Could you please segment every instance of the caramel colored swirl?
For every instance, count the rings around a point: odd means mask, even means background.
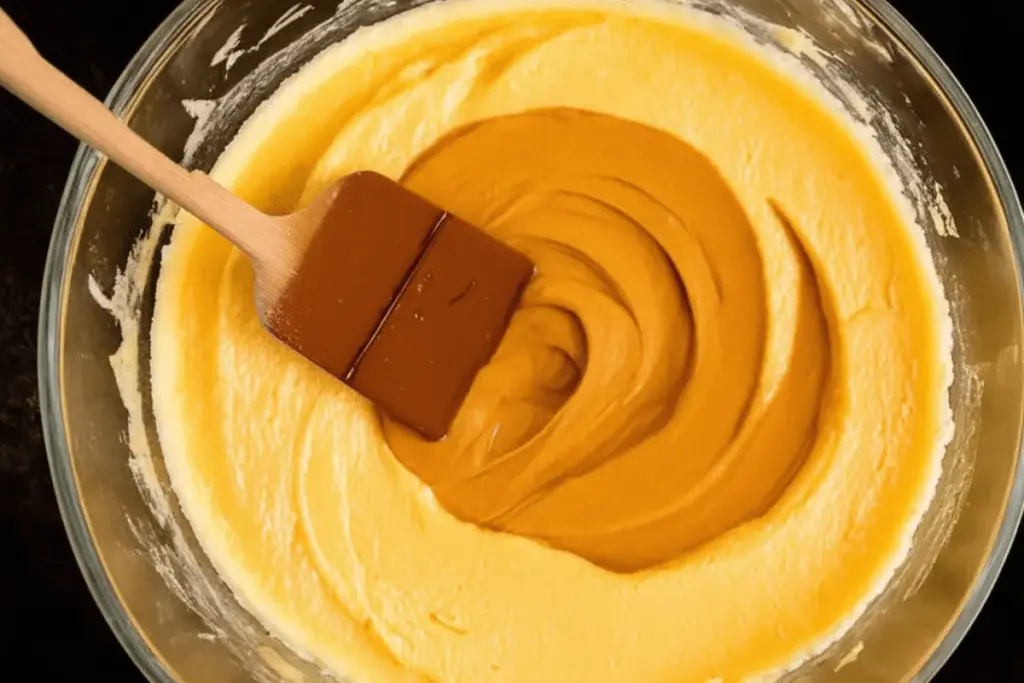
[[[497,354],[479,375],[446,440],[429,444],[393,422],[385,425],[387,439],[399,460],[432,488],[443,506],[460,518],[487,527],[538,539],[613,570],[627,572],[659,565],[769,509],[794,476],[812,445],[829,367],[830,345],[817,281],[788,221],[774,202],[775,213],[800,256],[799,284],[790,303],[796,309],[797,331],[784,375],[769,400],[755,406],[765,352],[767,313],[765,277],[754,232],[745,213],[711,162],[681,139],[636,122],[572,109],[547,109],[491,119],[456,130],[424,153],[405,174],[406,185],[501,237],[533,258],[538,270]]]

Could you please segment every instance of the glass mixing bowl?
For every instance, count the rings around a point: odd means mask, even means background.
[[[881,113],[867,119],[889,151],[903,160],[897,169],[923,180],[936,194],[918,208],[930,249],[950,301],[953,316],[955,377],[951,397],[956,423],[938,492],[919,529],[911,556],[886,590],[840,641],[782,679],[786,681],[929,681],[966,633],[989,593],[1014,537],[1024,497],[1019,456],[1024,382],[1020,345],[1022,336],[1021,263],[1024,217],[1002,160],[974,107],[945,66],[917,33],[882,0],[821,3],[815,0],[691,0],[689,5],[742,23],[757,39],[790,50],[812,70],[839,69]],[[329,680],[328,675],[269,636],[225,588],[199,548],[170,492],[154,430],[148,395],[148,331],[158,260],[135,242],[152,229],[153,192],[84,147],[74,161],[53,234],[43,287],[39,362],[43,422],[55,486],[70,539],[96,601],[126,650],[150,680],[192,683]],[[423,1],[383,0],[315,0],[297,7],[292,0],[187,0],[160,26],[127,68],[107,100],[112,109],[161,150],[195,168],[208,169],[258,103],[327,44]],[[808,36],[842,64],[800,47]],[[118,381],[141,399],[126,406],[118,391]],[[112,373],[110,358],[126,335],[139,343],[121,348]],[[167,239],[158,222],[149,249]],[[768,24],[802,30],[803,35],[771,28]],[[106,309],[120,310],[120,322]]]

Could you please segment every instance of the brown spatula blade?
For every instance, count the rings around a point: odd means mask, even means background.
[[[534,267],[526,257],[482,231],[451,215],[444,217],[421,260],[372,343],[357,362],[349,381],[351,387],[385,407],[396,420],[413,427],[428,439],[437,440],[445,434],[480,368],[490,359],[500,341]]]
[[[344,177],[318,231],[314,234],[297,269],[266,316],[266,325],[274,335],[378,405],[389,416],[434,441],[445,435],[478,371],[492,357],[533,271],[533,264],[521,253],[378,174],[363,172]]]

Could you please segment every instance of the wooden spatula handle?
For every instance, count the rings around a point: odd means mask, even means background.
[[[38,111],[81,140],[88,143],[151,187],[162,193],[249,252],[265,250],[266,232],[272,219],[239,199],[201,172],[189,172],[178,165],[131,130],[99,101],[46,61],[12,20],[0,8],[0,84]]]

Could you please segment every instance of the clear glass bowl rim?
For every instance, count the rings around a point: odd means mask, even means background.
[[[72,468],[61,399],[60,378],[60,351],[68,263],[92,180],[102,163],[89,147],[81,144],[74,158],[57,213],[43,274],[38,335],[38,371],[41,419],[47,455],[59,509],[77,561],[91,593],[114,634],[142,673],[153,683],[175,683],[175,679],[134,626],[104,568],[87,523]],[[1016,265],[1017,285],[1024,297],[1024,214],[1005,163],[976,108],[951,71],[920,34],[885,0],[855,0],[873,14],[934,78],[967,129],[992,178],[1007,225]],[[982,609],[1004,565],[1024,509],[1024,461],[1019,450],[1017,465],[1003,517],[985,566],[978,575],[954,622],[914,677],[914,681],[929,682],[954,652]],[[123,115],[150,73],[171,46],[211,4],[209,0],[183,0],[156,29],[135,54],[104,101],[116,115]]]

